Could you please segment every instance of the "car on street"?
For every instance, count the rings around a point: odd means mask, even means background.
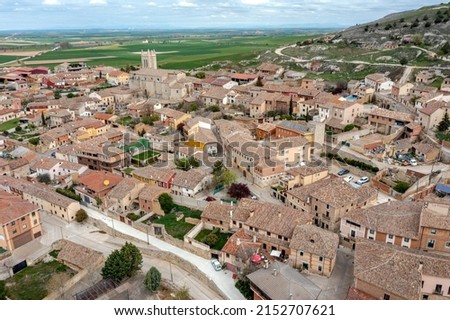
[[[369,178],[367,177],[361,177],[356,183],[360,185],[364,184],[368,182],[369,182]]]
[[[338,176],[342,176],[349,173],[349,170],[345,169],[340,170],[337,174]]]
[[[222,267],[220,263],[217,259],[213,259],[212,258],[211,263],[213,267],[216,271],[221,271],[222,269]]]
[[[350,175],[346,177],[343,179],[347,182],[349,182],[353,180],[353,176]]]

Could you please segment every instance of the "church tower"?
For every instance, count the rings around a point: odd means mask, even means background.
[[[141,51],[141,68],[144,69],[157,69],[157,62],[156,51],[154,50],[149,50],[145,51]]]

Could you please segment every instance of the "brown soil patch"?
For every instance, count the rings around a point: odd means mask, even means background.
[[[5,50],[0,50],[0,55],[4,56],[8,56],[23,57],[34,56],[44,51],[23,51]]]

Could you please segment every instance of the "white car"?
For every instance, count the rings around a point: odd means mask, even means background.
[[[344,177],[344,180],[347,182],[349,182],[353,180],[353,176],[349,175],[350,176]]]
[[[213,259],[212,258],[211,263],[213,267],[216,271],[221,271],[222,269],[222,267],[220,263],[217,259]]]
[[[413,159],[412,159],[408,162],[410,162],[410,165],[415,166],[417,166],[417,160]]]
[[[367,177],[361,177],[356,183],[360,185],[364,184],[368,182],[369,182],[369,178]]]

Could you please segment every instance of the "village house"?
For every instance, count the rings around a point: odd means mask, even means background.
[[[146,166],[146,167],[135,169],[132,173],[133,178],[135,178],[143,182],[156,186],[167,189],[171,189],[172,185],[176,173],[173,169],[154,167],[150,166]]]
[[[36,205],[24,200],[17,196],[0,190],[0,248],[11,251],[41,236],[42,234],[42,229],[39,209]]]
[[[240,273],[247,269],[252,262],[252,258],[256,255],[261,252],[261,243],[257,242],[255,237],[253,237],[247,234],[244,229],[241,228],[230,237],[224,246],[221,251],[221,255],[219,258],[219,262],[226,264],[226,269],[232,272],[236,273]]]
[[[376,108],[368,114],[369,125],[375,126],[377,132],[384,134],[391,134],[395,132],[399,129],[406,126],[414,121],[414,116],[406,113],[398,112],[380,108]]]
[[[339,244],[339,239],[338,235],[332,232],[325,230],[313,225],[298,225],[294,230],[292,239],[290,243],[289,264],[295,268],[300,268],[303,270],[308,270],[309,272],[329,277],[333,271],[336,261],[336,255]]]
[[[298,187],[295,187],[291,189],[286,191],[286,197],[285,201],[286,205],[302,211],[303,212],[311,212],[311,193],[315,190],[317,190],[331,183],[331,179],[338,179],[333,175],[326,177],[325,178],[310,184]],[[283,197],[280,198],[283,199]]]
[[[204,190],[211,184],[212,180],[212,176],[203,169],[198,168],[196,169],[192,169],[188,171],[179,170],[175,170],[175,176],[171,184],[171,192],[176,195],[189,197],[193,197],[198,193]]]
[[[400,100],[401,95],[402,96],[406,96],[410,94],[410,90],[415,86],[411,83],[407,83],[403,84],[397,83],[393,85],[392,89],[391,94],[396,100]]]
[[[108,83],[112,85],[118,86],[119,85],[128,85],[129,81],[129,74],[126,72],[118,70],[117,70],[107,73],[106,78]]]
[[[263,75],[270,75],[274,76],[275,75],[279,76],[284,72],[284,68],[282,66],[274,64],[268,63],[263,63],[256,68],[257,72]]]
[[[112,172],[114,170],[129,166],[130,162],[130,155],[121,148],[114,147],[107,138],[99,137],[99,139],[86,140],[77,145],[76,154],[78,163],[86,166],[92,170],[104,170]]]
[[[51,109],[47,114],[48,119],[49,117],[49,122],[48,124],[51,128],[60,126],[73,120],[74,118],[72,113],[67,110],[63,109]]]
[[[440,148],[432,143],[430,142],[428,143],[424,141],[415,144],[412,146],[412,150],[416,157],[420,160],[426,163],[430,163],[434,161],[439,160],[440,152]]]
[[[139,209],[145,213],[154,213],[160,215],[165,215],[161,207],[159,202],[159,198],[163,193],[167,193],[167,189],[152,185],[146,185],[141,191],[138,198],[139,200]]]
[[[389,202],[363,209],[352,210],[343,216],[340,227],[340,234],[342,241],[345,245],[354,247],[357,238],[363,238],[415,249],[419,248],[420,244],[420,221],[423,204],[414,202],[388,201]]]
[[[191,118],[191,115],[180,111],[168,108],[161,108],[163,109],[158,109],[154,112],[160,115],[160,121],[165,125],[172,128],[173,129],[177,129],[180,124]]]
[[[78,177],[88,170],[88,167],[80,164],[66,161],[54,158],[43,158],[38,161],[32,166],[31,170],[37,173],[37,175],[43,175],[48,174],[52,181],[71,176],[73,181],[77,180]]]
[[[450,260],[447,256],[434,255],[421,251],[394,246],[384,243],[361,239],[356,242],[354,278],[355,276],[355,288],[364,292],[379,300],[425,300],[446,299],[450,299]]]
[[[433,252],[450,253],[450,203],[448,202],[437,200],[429,200],[425,197],[425,203],[423,207],[420,221],[421,231],[420,248],[426,251]]]
[[[25,180],[4,176],[2,176],[0,180],[0,189],[13,194],[19,195],[25,200],[34,204],[42,210],[46,211],[47,213],[55,215],[69,222],[74,221],[76,213],[80,208],[80,204],[79,202],[64,196],[50,189],[48,189],[43,185],[34,184]]]
[[[444,109],[445,103],[440,101],[431,101],[433,102],[428,102],[424,108],[418,109],[418,117],[419,123],[426,131],[434,129],[438,126],[440,122],[443,118],[446,110]]]
[[[435,77],[435,73],[429,70],[422,70],[417,73],[415,78],[415,82],[419,84],[428,84],[432,83]]]
[[[81,202],[89,205],[100,206],[105,203],[107,194],[121,182],[124,178],[116,174],[106,171],[90,171],[79,178],[77,182],[77,186],[74,188],[76,193],[81,197]]]
[[[136,201],[136,206],[133,206],[136,200],[139,196],[142,190],[145,188],[146,184],[136,179],[126,177],[115,186],[112,190],[107,193],[105,200],[105,207],[114,212],[119,213],[125,213],[132,210],[138,206]]]
[[[213,86],[208,90],[207,91],[200,94],[200,98],[204,104],[206,106],[210,106],[214,105],[221,106],[229,104],[228,99],[228,94],[230,90],[222,87]]]
[[[392,81],[383,74],[379,73],[374,73],[376,74],[370,74],[365,77],[365,85],[366,85],[372,88],[377,92],[386,91],[391,91],[394,84],[393,81]]]

